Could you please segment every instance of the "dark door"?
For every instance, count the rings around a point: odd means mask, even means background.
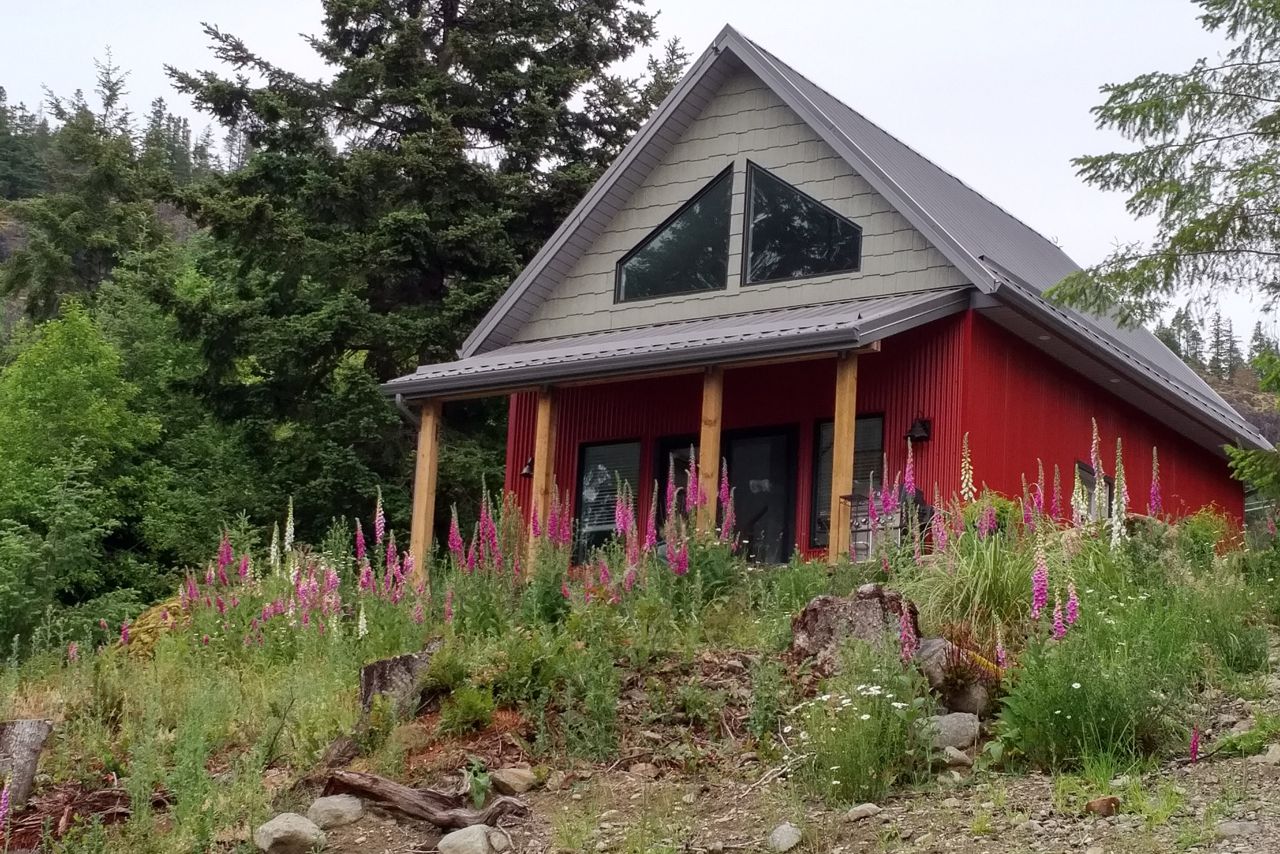
[[[724,446],[730,485],[734,492],[733,499],[737,530],[750,559],[763,563],[784,563],[790,558],[793,540],[795,455],[793,434],[789,431],[775,431],[725,436]]]

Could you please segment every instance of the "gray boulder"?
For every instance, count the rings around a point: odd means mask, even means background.
[[[359,798],[349,794],[342,794],[318,798],[307,811],[307,818],[322,830],[326,830],[350,824],[360,819],[364,812],[362,803]]]
[[[493,854],[493,849],[489,840],[490,828],[485,825],[475,825],[454,831],[444,836],[437,844],[438,854]]]
[[[786,822],[774,829],[770,835],[768,841],[769,849],[774,852],[786,852],[796,847],[802,841],[802,831],[792,823]]]
[[[513,795],[522,794],[531,790],[536,784],[536,777],[533,771],[528,767],[515,766],[502,768],[489,772],[490,781],[498,792],[505,795]]]
[[[270,854],[308,854],[313,848],[324,845],[326,840],[325,834],[317,825],[307,818],[294,813],[282,813],[256,829],[253,835],[253,841],[259,849]]]
[[[944,715],[936,715],[929,718],[927,725],[933,736],[933,748],[944,751],[948,746],[963,751],[977,742],[979,732],[979,718],[973,713],[955,712]]]

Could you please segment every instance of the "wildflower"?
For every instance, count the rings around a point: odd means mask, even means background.
[[[201,641],[201,645],[207,647],[210,641],[210,636],[207,634],[203,634]]]
[[[355,532],[355,558],[358,565],[363,562],[366,554],[366,543],[361,523],[357,518]]]
[[[637,578],[637,573],[635,569],[631,568],[625,573],[623,581],[623,587],[626,592],[631,592],[635,585]]]
[[[463,561],[464,553],[463,555],[464,546],[460,531],[456,506],[453,506],[447,544],[450,552],[453,556],[456,563],[460,565]]]
[[[469,575],[473,573],[476,569],[478,564],[478,549],[477,540],[473,538],[470,545],[467,550],[464,568],[465,573]]]
[[[358,639],[362,639],[366,637],[368,633],[368,627],[364,603],[361,602],[358,614],[357,627],[356,634]]]
[[[1198,726],[1193,726],[1191,736],[1189,747],[1189,756],[1191,764],[1197,763],[1199,758],[1200,738],[1200,731]]]
[[[1081,683],[1077,682],[1073,682],[1071,686],[1073,690],[1078,690],[1082,687]]]
[[[225,614],[226,609],[226,605],[220,594],[218,595],[215,600],[216,609],[220,615]]]
[[[562,596],[565,600],[569,600],[571,597],[571,593],[566,580],[562,580],[561,591]]]
[[[361,566],[361,570],[358,583],[358,589],[362,592],[370,592],[374,591],[375,583],[371,566],[366,559]]]
[[[969,444],[969,434],[967,431],[962,438],[961,460],[960,467],[960,477],[961,489],[960,496],[963,501],[972,502],[976,496],[976,491],[974,487],[974,475]]]
[[[269,560],[273,575],[278,575],[281,567],[281,554],[279,536],[279,528],[278,523],[273,522],[272,537],[269,552]]]
[[[537,540],[541,538],[542,534],[538,514],[535,509],[530,515],[530,538],[533,540]]]
[[[651,497],[651,501],[647,519],[643,547],[646,552],[654,549],[657,543],[657,531],[656,527],[657,511],[657,491],[656,484]]]
[[[374,516],[374,530],[375,546],[381,546],[385,534],[386,522],[383,507],[380,487],[378,487],[376,496]]]
[[[672,543],[668,545],[668,557],[673,573],[678,576],[683,576],[687,574],[689,567],[689,548],[687,542],[682,542],[678,545]]]
[[[570,507],[566,498],[560,517],[560,529],[559,534],[560,540],[563,545],[567,546],[572,544],[572,531],[573,519]]]
[[[1043,515],[1044,511],[1045,481],[1045,473],[1043,461],[1037,458],[1037,479],[1035,485],[1035,493],[1031,496],[1033,503],[1033,508],[1037,516]]]
[[[881,495],[881,511],[883,516],[889,517],[898,511],[899,503],[899,478],[896,474],[891,490],[882,490]]]
[[[1089,499],[1080,476],[1080,469],[1077,465],[1075,469],[1073,488],[1071,498],[1071,505],[1073,513],[1073,523],[1077,526],[1083,525],[1087,517],[1089,508]]]
[[[421,599],[419,599],[416,604],[413,613],[412,618],[415,624],[421,625],[425,619],[425,615],[423,603]]]
[[[220,577],[225,577],[225,569],[229,567],[233,560],[233,553],[228,533],[224,530],[220,544],[217,559],[218,570]]]
[[[994,505],[987,504],[980,513],[977,526],[977,531],[980,539],[985,539],[989,536],[995,533],[998,527],[998,519]]]
[[[628,532],[628,511],[626,483],[622,482],[615,495],[614,510],[614,527],[615,533],[619,536],[625,536]]]
[[[908,501],[913,501],[916,491],[915,474],[915,470],[912,441],[908,437],[907,442],[906,459],[903,477],[903,487]]]
[[[385,571],[389,574],[395,566],[399,566],[398,553],[394,538],[393,531],[387,538],[384,566]]]
[[[1079,601],[1074,581],[1068,583],[1068,596],[1066,606],[1065,618],[1068,626],[1074,625],[1079,620]]]
[[[1007,656],[1007,652],[1003,642],[1002,631],[1001,627],[997,624],[996,635],[995,655],[997,666],[1002,669],[1006,668]]]
[[[1126,537],[1125,524],[1129,497],[1125,477],[1122,456],[1121,439],[1117,437],[1116,446],[1116,466],[1114,484],[1114,506],[1110,520],[1111,526],[1111,549],[1117,549]]]
[[[695,448],[691,445],[688,465],[685,507],[686,513],[692,513],[705,502],[700,491],[698,468]]]
[[[1148,498],[1148,515],[1155,517],[1161,515],[1163,511],[1162,500],[1159,478],[1159,465],[1157,449],[1153,445],[1152,452],[1152,464],[1151,481]]]
[[[1023,525],[1030,530],[1034,530],[1035,525],[1032,504],[1028,497],[1024,496],[1019,502],[1021,506]]]
[[[74,662],[78,661],[79,655],[78,642],[73,641],[68,644],[66,653],[68,662]]]
[[[1060,640],[1065,637],[1067,629],[1064,622],[1061,604],[1055,592],[1054,602],[1052,635],[1055,640]]]
[[[602,587],[607,587],[611,585],[612,579],[607,562],[603,560],[601,560],[598,573],[599,583]]]
[[[453,604],[454,596],[454,591],[450,588],[446,593],[444,608],[444,620],[447,625],[452,622],[454,614]]]
[[[129,621],[125,620],[121,625],[120,634],[120,640],[121,644],[127,646],[130,642],[130,628]]]
[[[401,568],[400,575],[402,580],[413,576],[415,565],[412,554],[405,552],[401,557]]]
[[[237,573],[241,582],[248,582],[250,571],[250,559],[247,553],[242,556]]]
[[[1059,466],[1055,463],[1054,467],[1053,488],[1050,510],[1052,518],[1056,520],[1061,518],[1062,514],[1061,495],[1061,479]]]
[[[940,509],[942,505],[940,491],[935,483],[934,500],[934,510],[930,520],[931,533],[935,552],[945,551],[948,541],[949,534],[944,515]]]
[[[1032,574],[1032,608],[1031,615],[1033,619],[1037,619],[1047,604],[1048,590],[1048,568],[1043,539],[1043,534],[1037,536],[1035,551],[1035,567]]]
[[[291,495],[288,500],[286,521],[283,539],[283,551],[286,556],[289,554],[293,547],[295,531],[294,520],[294,511],[293,498]]]
[[[904,603],[900,611],[900,650],[902,661],[907,662],[912,660],[918,648],[918,640],[909,609]]]
[[[665,501],[666,507],[666,514],[669,519],[675,512],[677,500],[677,486],[674,454],[669,455],[669,466],[666,497]]]
[[[559,538],[560,530],[560,502],[558,493],[553,498],[551,506],[548,513],[546,534],[552,545],[562,545]]]

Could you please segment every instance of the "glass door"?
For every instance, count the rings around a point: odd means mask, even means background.
[[[749,559],[762,563],[784,563],[789,559],[793,542],[795,460],[794,439],[792,431],[775,431],[725,436],[723,443],[731,487],[734,491],[734,507],[737,531]]]

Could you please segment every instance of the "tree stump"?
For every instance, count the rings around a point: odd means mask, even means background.
[[[397,715],[411,715],[417,711],[420,701],[420,682],[434,654],[440,648],[440,641],[435,641],[421,652],[402,655],[373,662],[363,667],[360,676],[360,700],[363,713],[367,716],[379,694],[385,696],[392,701]]]
[[[25,804],[33,788],[39,756],[52,729],[50,721],[37,719],[24,719],[0,722],[0,777],[9,777],[11,809],[15,810]]]

